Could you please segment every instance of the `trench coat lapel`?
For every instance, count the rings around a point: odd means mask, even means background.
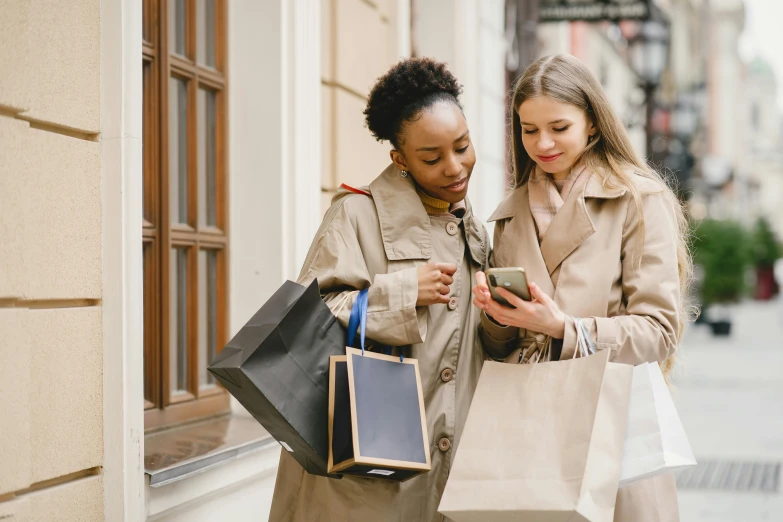
[[[510,218],[519,220],[519,226],[514,228],[514,233],[518,234],[512,246],[515,252],[521,254],[521,265],[525,270],[529,282],[535,282],[544,293],[554,298],[555,288],[549,273],[539,245],[536,231],[530,208],[527,184],[516,189],[502,202],[491,216],[488,221],[496,221]]]
[[[584,191],[586,184],[586,180],[593,176],[588,172],[572,189],[561,207],[555,215],[540,245],[541,252],[550,276],[569,254],[575,250],[582,242],[596,231],[587,211],[584,198]]]
[[[599,177],[593,173],[588,173],[584,180],[580,180],[573,188],[562,206],[553,219],[540,245],[541,252],[550,277],[567,257],[589,237],[595,232],[595,227],[589,215],[586,200],[591,198],[604,199],[612,199],[620,197],[627,191],[621,188],[611,188],[603,185]]]
[[[466,243],[472,259],[483,269],[487,267],[489,260],[489,246],[485,240],[485,232],[481,224],[474,215],[469,201],[466,196],[466,211],[463,217],[463,224]]]
[[[389,261],[408,260],[421,260],[430,259],[433,253],[430,218],[421,202],[413,180],[410,176],[403,177],[399,169],[392,164],[370,184],[369,188],[377,210],[385,253]],[[488,259],[488,246],[484,238],[482,227],[473,214],[469,200],[465,198],[465,212],[462,218],[465,238],[470,254],[474,261],[482,267],[486,266]]]
[[[392,164],[377,178],[371,183],[369,188],[376,206],[386,258],[393,261],[431,258],[433,253],[431,237],[431,226],[429,218],[415,189],[414,181],[409,176],[403,177],[400,171]]]

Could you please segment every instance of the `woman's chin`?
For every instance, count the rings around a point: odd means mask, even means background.
[[[451,191],[443,191],[439,198],[453,205],[460,202],[464,200],[467,195],[468,191],[468,184],[463,189],[457,192]]]

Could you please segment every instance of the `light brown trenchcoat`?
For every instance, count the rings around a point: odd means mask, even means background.
[[[496,221],[491,265],[501,267],[521,266],[526,270],[529,281],[534,282],[553,299],[564,313],[583,318],[598,349],[612,350],[612,361],[631,364],[661,361],[676,349],[678,340],[679,286],[676,246],[677,228],[674,209],[658,183],[637,175],[631,175],[642,193],[645,237],[641,269],[636,267],[632,259],[638,235],[633,231],[639,217],[631,195],[624,189],[612,189],[603,186],[597,175],[593,174],[574,187],[553,220],[540,244],[529,204],[528,187],[524,185],[514,190],[497,208],[489,221]],[[671,522],[679,520],[675,481],[672,474],[632,483],[618,492],[615,514],[615,522]],[[481,335],[485,349],[494,358],[517,363],[519,349],[544,340],[544,336],[516,328],[499,326],[482,316]],[[572,321],[567,320],[561,360],[572,357],[576,346],[576,331]]]
[[[430,444],[432,471],[402,483],[345,476],[339,480],[309,475],[284,450],[281,457],[269,521],[365,521],[382,522],[441,521],[437,509],[485,357],[478,340],[479,312],[472,304],[471,287],[476,272],[486,267],[489,251],[489,239],[483,226],[473,217],[469,203],[462,219],[450,214],[431,216],[426,213],[410,177],[404,177],[392,164],[369,185],[370,197],[345,191],[336,195],[313,242],[299,279],[303,284],[317,278],[325,300],[343,325],[347,325],[351,307],[359,289],[369,287],[366,335],[368,339],[384,344],[403,347],[403,354],[419,360]],[[458,267],[451,290],[451,303],[417,308],[418,282],[417,266],[429,262],[455,263]]]

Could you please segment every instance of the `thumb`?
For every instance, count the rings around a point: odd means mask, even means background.
[[[478,271],[475,276],[476,280],[476,285],[482,294],[485,299],[489,299],[491,294],[490,293],[485,273],[482,271]]]
[[[545,293],[534,283],[529,283],[529,289],[532,297],[543,304],[548,305],[553,302],[551,298]]]
[[[448,263],[437,263],[435,267],[442,272],[449,275],[454,275],[457,269],[456,264]]]

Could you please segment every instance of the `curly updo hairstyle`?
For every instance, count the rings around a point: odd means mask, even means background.
[[[453,102],[462,111],[459,98],[463,88],[448,70],[445,63],[438,62],[430,58],[410,58],[399,62],[377,81],[370,93],[367,106],[364,112],[366,124],[373,136],[379,141],[387,140],[397,149],[401,143],[401,137],[406,125],[412,121],[416,120],[422,111],[441,101]]]

